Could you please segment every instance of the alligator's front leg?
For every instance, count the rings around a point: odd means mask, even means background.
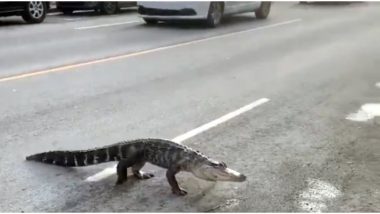
[[[175,175],[179,172],[179,168],[175,167],[171,168],[169,168],[166,173],[166,175],[168,182],[170,185],[172,189],[172,192],[177,195],[183,196],[187,194],[187,192],[179,187],[179,186],[175,177]]]

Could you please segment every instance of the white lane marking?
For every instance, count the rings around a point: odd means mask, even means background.
[[[270,101],[268,98],[262,98],[260,99],[255,101],[238,109],[223,116],[203,125],[190,131],[180,135],[172,139],[172,141],[179,143],[183,142],[183,141],[195,136],[207,130],[223,123],[241,114],[246,112],[267,102]],[[114,167],[110,167],[103,170],[93,175],[86,178],[85,181],[92,182],[99,181],[104,179],[116,173],[116,165],[112,166]]]
[[[81,18],[64,18],[65,21],[72,21],[81,20]]]
[[[226,34],[219,36],[214,37],[210,37],[210,39],[215,38],[220,38],[220,37],[233,35],[237,33],[242,33],[249,32],[253,30],[269,28],[292,23],[301,21],[303,19],[298,19],[291,20],[283,22],[270,25],[263,26],[256,28],[248,30],[240,31]],[[97,28],[114,26],[127,24],[138,23],[143,23],[139,20],[134,20],[130,21],[117,23],[105,24],[100,25],[88,26],[79,27],[73,28],[76,30],[81,30],[92,29]],[[206,38],[205,40],[207,40]]]
[[[229,120],[237,116],[254,108],[269,101],[269,99],[267,98],[262,98],[258,100],[240,108],[221,117],[201,126],[183,134],[178,136],[171,140],[178,143],[180,143],[185,140],[195,136],[205,131]]]
[[[379,82],[374,85],[378,88],[380,88],[380,82]]]
[[[307,181],[308,183],[307,187],[299,196],[298,204],[300,208],[304,211],[311,212],[321,212],[326,209],[327,205],[325,204],[330,200],[332,200],[336,198],[342,194],[340,190],[339,190],[331,184],[327,182],[316,179],[309,179]]]
[[[352,113],[347,116],[346,119],[349,120],[359,122],[364,122],[372,119],[375,117],[380,116],[380,104],[376,103],[369,103],[361,106],[361,107],[356,113]]]
[[[99,28],[106,27],[114,26],[119,25],[130,24],[135,23],[139,23],[142,21],[137,20],[133,20],[131,21],[123,22],[107,24],[97,25],[89,26],[77,27],[73,29],[78,30],[83,30]]]
[[[86,179],[87,182],[94,182],[102,180],[114,174],[115,174],[116,170],[116,166],[118,165],[114,165],[113,167],[109,167],[94,175],[87,178]]]
[[[25,78],[52,73],[58,72],[65,71],[76,68],[112,61],[124,59],[137,56],[153,53],[166,50],[172,49],[189,45],[197,44],[202,42],[235,35],[250,32],[257,31],[262,29],[266,29],[289,24],[301,21],[301,19],[296,19],[274,24],[263,26],[258,27],[247,30],[240,31],[211,37],[207,38],[194,40],[166,46],[145,50],[140,51],[131,53],[108,57],[92,60],[84,62],[60,66],[54,68],[43,70],[14,75],[6,77],[0,78],[0,82],[10,81]]]

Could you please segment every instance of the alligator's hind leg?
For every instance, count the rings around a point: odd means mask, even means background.
[[[133,157],[132,159],[124,159],[120,160],[117,166],[117,172],[118,178],[116,184],[120,184],[124,183],[127,179],[127,168],[130,167],[136,163],[136,161]]]
[[[154,177],[154,174],[141,171],[141,170],[145,164],[147,162],[143,161],[140,161],[136,163],[132,166],[132,171],[135,177],[139,178],[140,179],[148,179]]]
[[[183,196],[187,194],[187,193],[184,189],[180,188],[175,177],[175,176],[180,170],[178,168],[174,167],[167,169],[166,176],[168,181],[172,189],[172,192],[177,195]]]

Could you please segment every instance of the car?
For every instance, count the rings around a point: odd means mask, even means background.
[[[66,1],[64,2],[56,2],[56,4],[57,10],[62,12],[65,14],[70,14],[74,12],[72,11],[79,10],[91,10],[100,11],[105,14],[114,14],[118,12],[122,7],[129,7],[136,6],[136,2],[129,1],[115,2],[86,2],[70,1]]]
[[[261,19],[267,18],[270,12],[271,2],[255,2],[251,1],[243,2],[230,1],[224,2],[207,2],[203,1],[191,2],[161,2],[153,1],[149,2],[145,1],[137,2],[138,12],[147,24],[155,24],[159,21],[178,20],[203,20],[209,27],[215,27],[220,24],[223,17],[226,16],[240,13],[251,12],[255,13],[256,18]]]
[[[18,1],[10,2],[1,2],[0,0],[0,16],[4,17],[7,16],[20,16],[28,23],[39,23],[43,22],[46,16],[46,14],[49,8],[49,3],[40,1],[22,2],[16,2]]]

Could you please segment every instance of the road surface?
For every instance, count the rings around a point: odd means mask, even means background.
[[[3,18],[0,22],[0,137],[1,141],[0,160],[0,209],[4,212],[138,212],[146,211],[165,212],[231,211],[236,212],[310,212],[327,211],[331,212],[380,211],[380,123],[378,105],[380,101],[380,3],[360,3],[337,5],[305,5],[294,3],[274,3],[268,20],[256,20],[253,14],[245,14],[229,18],[217,29],[208,29],[197,24],[162,24],[147,27],[132,9],[118,15],[100,16],[89,13],[80,13],[69,16],[50,14],[44,23],[37,25],[26,25],[17,17]],[[114,167],[114,162],[89,167],[69,169],[24,161],[27,155],[50,150],[86,149],[130,139],[152,137],[172,139],[264,97],[269,101],[182,142],[214,158],[226,162],[228,166],[247,175],[248,179],[243,183],[215,183],[199,180],[186,173],[178,174],[179,183],[190,193],[185,197],[172,196],[164,170],[148,164],[145,170],[154,172],[156,176],[149,180],[140,181],[132,178],[123,186],[115,186],[115,174],[92,182],[88,179],[105,169]],[[361,106],[373,103],[371,112]]]

